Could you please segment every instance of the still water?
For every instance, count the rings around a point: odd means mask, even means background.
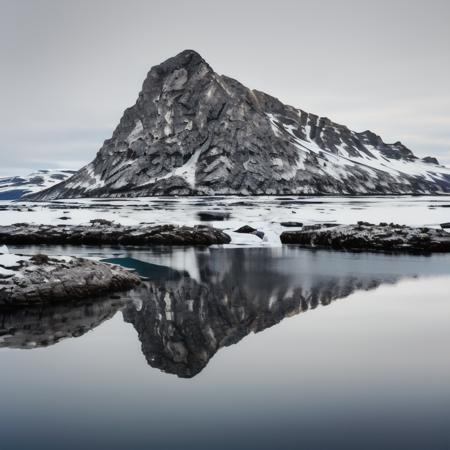
[[[44,252],[99,257],[137,269],[147,279],[141,287],[127,294],[80,304],[0,312],[0,449],[183,449],[450,449],[450,255],[408,256],[302,250],[287,246],[281,248],[183,249],[47,248]],[[11,250],[24,253],[38,251],[29,247]]]

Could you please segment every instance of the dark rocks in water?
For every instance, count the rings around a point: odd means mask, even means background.
[[[313,224],[311,225],[307,225],[303,226],[303,231],[317,230],[318,229],[322,228],[321,224]]]
[[[64,220],[62,221],[69,220],[70,220],[70,217],[66,216],[62,216],[57,219],[59,220]]]
[[[444,229],[450,229],[450,222],[446,222],[448,223],[444,223],[440,224],[441,228]]]
[[[239,228],[240,229],[235,230],[236,233],[240,233],[251,234],[257,231],[256,229],[248,225],[245,225]]]
[[[281,222],[280,225],[284,227],[303,227],[303,223],[299,222],[292,221],[289,221],[285,222]]]
[[[229,206],[244,206],[251,207],[256,206],[254,202],[246,201],[239,201],[235,202],[229,203]]]
[[[306,231],[317,230],[323,228],[330,228],[335,227],[340,225],[341,224],[331,223],[322,223],[320,224],[304,225],[302,229],[302,231]]]
[[[297,244],[305,247],[316,248],[325,248],[337,250],[372,251],[380,251],[393,252],[397,251],[426,253],[437,252],[450,252],[450,235],[446,232],[438,229],[422,228],[414,228],[396,224],[383,224],[376,225],[365,222],[359,222],[355,225],[342,225],[331,228],[322,227],[317,229],[283,232],[280,237],[282,243],[289,244]]]
[[[112,226],[114,224],[114,223],[115,222],[104,219],[99,218],[95,219],[90,220],[90,223],[93,225]]]
[[[264,238],[265,233],[252,227],[248,225],[245,225],[239,228],[240,229],[235,230],[235,232],[245,234],[252,234],[262,239]]]
[[[44,201],[62,198],[91,197],[135,197],[163,195],[260,195],[387,194],[417,194],[450,192],[450,169],[436,166],[422,167],[413,152],[399,142],[387,143],[378,135],[370,131],[356,132],[329,119],[284,104],[277,99],[260,91],[250,89],[233,79],[216,73],[199,54],[191,50],[186,50],[149,70],[135,105],[126,109],[111,138],[106,140],[93,161],[67,180],[44,191],[28,196],[29,200]],[[403,169],[398,169],[397,161],[404,162]],[[383,165],[378,164],[382,157]]]
[[[201,221],[222,221],[226,220],[230,217],[230,213],[228,212],[211,211],[209,212],[201,212],[197,213],[198,216]]]
[[[18,265],[9,265],[5,268],[9,276],[0,279],[0,307],[11,307],[27,305],[35,305],[62,302],[99,296],[105,294],[130,289],[140,284],[141,280],[137,275],[120,267],[79,258],[59,257],[48,258],[45,254],[32,257],[13,255]]]
[[[146,226],[129,226],[115,225],[111,226],[94,223],[88,226],[84,225],[60,225],[56,226],[46,225],[20,224],[8,226],[0,226],[0,245],[36,245],[40,244],[53,245],[176,245],[203,245],[226,244],[231,242],[231,238],[222,231],[215,228],[203,225],[198,225],[193,227],[170,225]]]

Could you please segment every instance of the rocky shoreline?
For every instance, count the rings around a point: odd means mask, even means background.
[[[281,242],[285,244],[295,244],[309,248],[322,248],[335,250],[397,252],[425,253],[442,252],[450,252],[450,233],[443,230],[424,227],[416,228],[390,223],[381,223],[377,225],[361,221],[356,224],[331,226],[327,224],[320,224],[297,231],[285,231],[280,235]]]
[[[82,300],[129,289],[139,285],[141,281],[138,275],[121,267],[75,257],[49,257],[45,255],[26,256],[9,254],[0,254],[0,307],[5,307],[57,303],[72,300]]]
[[[205,246],[217,244],[227,244],[231,242],[231,238],[224,232],[212,227],[201,225],[190,227],[186,226],[166,225],[153,226],[144,224],[137,226],[126,226],[100,219],[91,221],[90,225],[39,225],[24,223],[20,223],[7,226],[0,226],[0,245],[127,245],[174,245]]]

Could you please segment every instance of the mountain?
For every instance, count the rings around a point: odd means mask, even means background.
[[[0,200],[15,200],[20,198],[24,195],[41,191],[57,184],[67,179],[76,173],[76,171],[66,170],[40,170],[25,177],[19,176],[0,178]]]
[[[356,132],[325,117],[321,117],[287,105],[265,93],[249,89],[234,79],[216,73],[197,52],[187,50],[150,70],[135,105],[127,109],[110,139],[106,140],[93,161],[63,183],[29,197],[34,200],[82,197],[119,197],[126,196],[240,194],[246,195],[281,194],[417,194],[450,192],[450,168],[442,167],[432,156],[420,160],[400,142],[386,144],[381,137],[370,131]]]

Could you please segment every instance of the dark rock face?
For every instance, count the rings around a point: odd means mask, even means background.
[[[441,228],[444,229],[450,229],[450,222],[446,222],[448,223],[444,223],[440,224]]]
[[[358,133],[328,119],[283,104],[275,98],[258,91],[248,89],[237,81],[216,73],[195,51],[187,50],[150,70],[135,105],[127,109],[111,138],[105,141],[94,161],[83,168],[71,178],[56,186],[28,197],[32,200],[46,200],[81,197],[121,197],[128,196],[240,194],[244,195],[299,194],[393,194],[450,192],[450,169],[439,167],[423,167],[423,175],[417,175],[417,167],[421,164],[410,150],[399,142],[387,144],[377,135],[369,131]],[[398,161],[405,163],[399,170]]]
[[[402,225],[382,223],[377,225],[359,221],[357,225],[343,225],[331,227],[319,227],[307,230],[283,232],[280,237],[282,243],[289,244],[296,244],[306,247],[327,248],[337,250],[376,251],[383,251],[390,252],[394,251],[427,253],[436,252],[450,252],[450,234],[438,229],[422,228],[413,228]]]
[[[35,305],[60,302],[99,296],[103,294],[131,289],[140,283],[140,278],[135,274],[120,267],[78,258],[48,258],[45,254],[30,258],[24,257],[14,269],[15,275],[11,273],[0,279],[0,306],[8,306]]]
[[[97,220],[89,226],[83,225],[60,225],[56,226],[48,225],[15,224],[10,226],[0,226],[0,244],[21,245],[45,244],[50,245],[80,245],[84,244],[97,245],[201,245],[228,244],[232,239],[220,230],[206,226],[196,226],[192,227],[169,225],[150,226],[146,225],[134,226],[111,225]]]

